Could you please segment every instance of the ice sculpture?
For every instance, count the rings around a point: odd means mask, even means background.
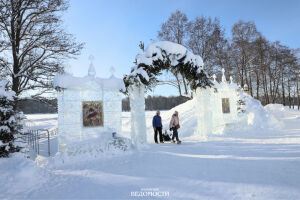
[[[110,78],[100,78],[96,77],[96,71],[91,61],[88,73],[88,76],[82,77],[76,77],[69,74],[57,75],[54,80],[54,85],[58,90],[58,130],[59,134],[58,138],[59,142],[59,151],[63,152],[66,146],[71,143],[93,138],[103,137],[103,139],[107,138],[111,138],[113,131],[118,133],[122,131],[121,124],[122,100],[122,94],[119,90],[125,88],[122,79],[117,78],[112,75]]]
[[[239,98],[238,95],[238,88],[237,84],[233,83],[232,77],[230,77],[230,84],[226,80],[225,71],[226,70],[222,69],[222,76],[221,83],[217,82],[215,74],[212,76],[214,85],[212,88],[198,88],[195,96],[197,104],[196,105],[196,112],[198,124],[197,126],[196,133],[205,139],[208,134],[222,134],[225,127],[226,126],[233,123],[237,121],[237,110],[238,106],[237,103]]]

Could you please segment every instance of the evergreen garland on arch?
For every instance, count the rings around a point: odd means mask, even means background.
[[[151,89],[154,85],[155,86],[158,81],[157,76],[161,75],[162,71],[164,70],[168,71],[173,70],[184,75],[188,83],[193,90],[199,87],[204,88],[213,86],[212,82],[202,68],[202,66],[198,66],[193,63],[189,61],[185,63],[186,55],[184,55],[178,59],[176,65],[172,65],[172,58],[180,56],[179,54],[168,54],[165,50],[160,48],[162,59],[158,58],[159,59],[153,59],[151,64],[147,64],[143,62],[137,64],[137,61],[135,62],[136,64],[131,70],[130,75],[125,75],[123,79],[126,90],[124,93],[128,93],[128,87],[134,84],[143,84],[147,89]],[[152,54],[152,58],[156,58],[157,53]],[[147,76],[144,75],[146,72]]]

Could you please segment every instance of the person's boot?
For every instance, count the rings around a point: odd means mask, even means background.
[[[181,141],[179,140],[178,139],[177,144],[181,144]]]
[[[172,138],[171,143],[175,143],[175,139],[174,141]]]

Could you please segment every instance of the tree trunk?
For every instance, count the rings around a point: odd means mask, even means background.
[[[244,71],[242,66],[241,71],[241,87],[244,88],[244,76],[243,78],[244,74]]]
[[[188,95],[187,83],[186,82],[184,74],[181,73],[181,74],[183,81],[185,91],[185,95]]]
[[[256,97],[259,101],[259,83],[260,85],[259,75],[258,71],[256,69]]]
[[[289,99],[289,107],[292,108],[292,104],[291,91],[291,87],[289,82],[290,82],[289,80],[288,85]]]
[[[182,96],[181,87],[180,81],[178,75],[179,74],[174,73],[175,78],[176,78],[179,92],[179,95]]]
[[[298,110],[300,109],[300,102],[299,87],[299,79],[298,81],[299,76],[298,78],[299,75],[297,73],[296,78],[296,90],[297,96]]]
[[[286,104],[285,97],[285,93],[284,80],[283,75],[282,73],[281,78],[282,92],[282,103],[285,107]]]
[[[264,76],[264,81],[265,89],[266,101],[268,105],[270,102],[269,96],[268,89],[267,81],[266,74],[262,75]]]
[[[249,73],[249,87],[251,96],[253,97],[253,93],[252,82],[251,73]]]
[[[290,80],[288,80],[288,94],[289,104],[289,108],[291,108],[291,100],[290,87]]]

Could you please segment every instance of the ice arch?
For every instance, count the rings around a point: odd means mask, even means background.
[[[124,92],[128,94],[130,101],[132,122],[131,125],[131,135],[133,142],[137,144],[146,142],[145,104],[144,91],[154,86],[157,81],[157,76],[160,75],[163,70],[174,70],[184,75],[191,88],[191,89],[204,88],[202,89],[210,88],[213,84],[206,74],[203,69],[203,61],[201,57],[197,55],[195,55],[184,46],[168,41],[161,41],[152,44],[147,47],[143,53],[136,56],[136,65],[131,70],[130,74],[124,76],[123,80],[126,88]]]

